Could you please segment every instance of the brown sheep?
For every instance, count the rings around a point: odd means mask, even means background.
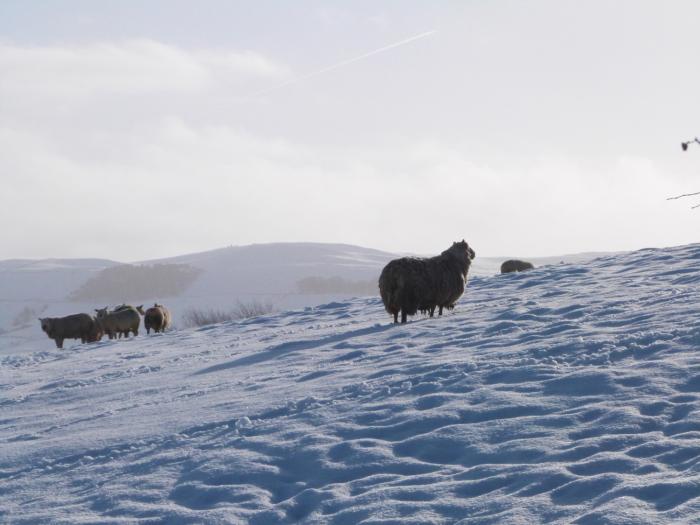
[[[501,274],[524,271],[527,270],[534,269],[533,264],[525,261],[519,260],[506,260],[501,266]]]
[[[85,313],[80,313],[58,318],[40,318],[41,328],[46,333],[49,338],[54,340],[57,347],[62,350],[64,339],[81,339],[82,343],[98,341],[102,337],[100,324],[94,318]]]
[[[133,332],[134,336],[138,336],[138,330],[140,323],[140,317],[138,312],[134,307],[127,306],[114,311],[108,311],[107,307],[95,310],[97,313],[96,318],[100,325],[104,333],[108,335],[109,339],[113,339],[122,335],[128,337],[129,333]]]
[[[150,330],[153,329],[155,333],[163,332],[171,325],[171,318],[169,310],[162,305],[155,303],[153,307],[148,308],[144,313],[142,306],[138,307],[139,313],[144,316],[144,327],[146,328],[147,334],[150,334]]]
[[[394,318],[394,322],[398,323],[398,315],[401,311],[401,322],[405,323],[408,315],[413,315],[420,310],[433,316],[435,309],[438,308],[441,316],[444,308],[452,309],[464,292],[468,271],[475,253],[463,239],[461,242],[454,242],[450,248],[444,251],[438,256],[430,258],[420,258],[406,257],[390,261],[383,269],[379,279],[379,289],[385,308]]]

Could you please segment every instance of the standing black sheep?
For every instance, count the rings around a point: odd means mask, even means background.
[[[444,308],[451,309],[464,292],[468,271],[475,253],[464,240],[454,243],[449,249],[444,251],[438,256],[430,258],[416,258],[406,257],[390,261],[382,271],[379,280],[379,289],[385,308],[394,318],[394,322],[398,323],[398,315],[401,311],[401,322],[405,324],[407,316],[416,314],[419,310],[433,315],[437,306],[441,315]]]

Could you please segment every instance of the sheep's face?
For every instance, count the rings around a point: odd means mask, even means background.
[[[48,334],[51,330],[51,319],[47,318],[40,318],[39,320],[41,324],[41,330]]]
[[[100,309],[95,309],[97,319],[102,319],[106,317],[107,315],[107,307]]]
[[[474,250],[473,250],[464,239],[460,242],[454,242],[450,250],[457,254],[466,261],[470,261],[474,259],[476,255]]]

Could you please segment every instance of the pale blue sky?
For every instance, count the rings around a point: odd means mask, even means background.
[[[695,2],[580,2],[555,0],[528,2],[71,2],[5,1],[0,8],[0,174],[9,190],[0,194],[0,222],[13,225],[21,216],[23,227],[0,230],[0,257],[105,257],[131,261],[251,242],[300,241],[347,242],[389,250],[431,253],[464,236],[483,255],[541,255],[594,250],[616,250],[695,242],[699,213],[688,210],[693,201],[664,201],[667,196],[700,189],[700,149],[683,154],[678,143],[700,133],[700,73],[697,66],[699,4]],[[309,73],[428,31],[436,33],[322,74],[267,91]]]

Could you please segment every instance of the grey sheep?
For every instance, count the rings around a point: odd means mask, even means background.
[[[526,270],[535,269],[532,263],[520,260],[508,260],[501,264],[501,274],[524,271]]]
[[[41,328],[46,333],[49,338],[54,340],[57,347],[62,350],[64,339],[81,339],[82,343],[99,341],[103,335],[100,324],[92,317],[85,313],[80,313],[58,318],[40,318]]]
[[[401,313],[401,323],[405,323],[408,315],[413,315],[420,311],[428,314],[432,317],[437,307],[441,316],[444,308],[452,309],[465,290],[468,271],[472,261],[475,257],[475,253],[464,240],[460,242],[454,242],[450,248],[444,251],[438,256],[427,258],[406,257],[390,261],[382,270],[379,280],[379,288],[381,297],[387,312],[393,316],[394,322],[398,323],[398,314]]]
[[[137,337],[140,323],[140,316],[136,308],[129,306],[121,306],[118,310],[108,311],[107,307],[95,310],[97,313],[96,318],[105,334],[111,339],[123,336],[127,337],[131,331]]]

